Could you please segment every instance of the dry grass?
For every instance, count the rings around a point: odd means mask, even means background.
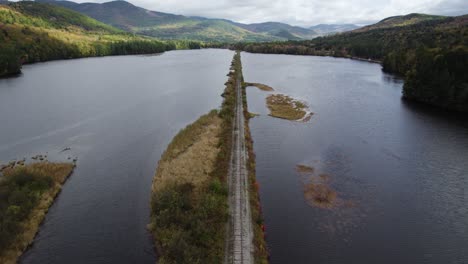
[[[247,86],[251,86],[256,87],[261,90],[264,91],[273,91],[275,90],[271,87],[267,85],[259,83],[252,83],[246,82],[245,85]]]
[[[53,180],[53,185],[47,192],[43,193],[37,205],[29,215],[27,219],[20,224],[21,232],[18,232],[17,236],[11,244],[9,248],[5,249],[0,257],[0,263],[7,264],[12,264],[17,262],[17,260],[28,246],[32,243],[41,223],[43,220],[49,208],[60,191],[63,184],[67,178],[73,172],[74,165],[69,163],[57,163],[41,162],[28,165],[11,168],[4,170],[4,177],[8,177],[19,170],[26,170],[37,175],[42,175],[51,177]]]
[[[339,200],[337,196],[337,192],[330,186],[331,179],[330,175],[326,174],[317,174],[315,168],[306,165],[298,164],[296,166],[296,170],[301,177],[302,177],[304,197],[307,203],[312,206],[322,208],[326,208],[328,209],[333,208],[339,205]]]
[[[158,165],[158,168],[152,185],[153,191],[157,191],[168,185],[175,184],[192,183],[196,188],[202,186],[209,178],[210,173],[213,171],[214,166],[219,150],[218,146],[219,140],[218,136],[220,132],[222,120],[218,116],[216,110],[206,115],[202,116],[200,119],[180,132],[173,140],[163,155]]]
[[[301,174],[313,174],[315,170],[314,168],[306,165],[305,165],[300,164],[296,165],[296,171]]]
[[[280,94],[275,94],[267,97],[266,102],[267,106],[270,111],[270,116],[281,118],[289,120],[293,120],[298,121],[303,119],[307,114],[306,110],[307,108],[305,104],[288,96]]]
[[[328,185],[324,183],[309,183],[304,186],[304,196],[306,200],[310,205],[322,208],[330,208],[334,206],[337,197],[337,193]]]
[[[159,161],[157,171],[152,183],[151,221],[148,227],[153,234],[160,263],[222,263],[223,254],[225,227],[228,215],[227,194],[227,186],[222,182],[223,178],[216,175],[224,172],[219,172],[220,158],[224,159],[223,150],[226,146],[221,140],[224,128],[223,119],[218,116],[218,112],[215,110],[201,117],[195,122],[179,132],[169,145]]]

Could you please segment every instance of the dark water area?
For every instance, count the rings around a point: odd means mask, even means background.
[[[262,114],[250,120],[257,163],[257,179],[260,185],[261,202],[266,226],[267,240],[271,253],[271,263],[312,263],[316,264],[349,263],[458,263],[468,263],[468,120],[463,116],[401,100],[402,81],[381,71],[381,65],[352,60],[322,57],[253,54],[242,53],[244,77],[246,81],[265,83],[278,91],[307,102],[314,114],[309,124],[269,118],[264,99],[268,93],[249,87],[247,93],[250,112]],[[295,170],[296,164],[304,164],[314,168],[315,175],[326,174],[329,178],[329,185],[337,194],[337,205],[329,210],[311,206],[304,199],[303,186],[308,181]]]
[[[152,178],[160,156],[168,144],[178,131],[212,109],[219,107],[233,52],[225,50],[197,50],[168,52],[158,56],[131,56],[96,58],[51,62],[25,66],[21,77],[0,80],[0,160],[4,162],[14,159],[28,158],[38,154],[47,154],[50,161],[64,161],[70,158],[78,158],[76,169],[47,215],[33,246],[21,259],[21,263],[154,263],[156,259],[151,236],[146,229],[149,219],[149,206]]]

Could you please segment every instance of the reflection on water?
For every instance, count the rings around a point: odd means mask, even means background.
[[[266,225],[267,241],[271,251],[271,263],[468,263],[468,212],[466,204],[468,197],[468,120],[462,116],[406,101],[401,99],[402,79],[382,73],[379,65],[351,60],[321,57],[242,54],[245,81],[265,83],[288,95],[308,102],[314,117],[306,124],[275,119],[265,115],[264,100],[266,93],[252,89],[247,91],[250,111],[263,114],[250,120],[257,161],[257,177],[261,186],[260,193]],[[310,206],[304,198],[304,181],[296,170],[297,163],[313,167],[315,176],[323,174],[329,175],[329,187],[334,190],[342,205],[327,209]]]
[[[175,51],[156,56],[133,56],[94,58],[43,63],[24,66],[22,77],[0,80],[0,160],[5,161],[47,153],[49,160],[63,160],[78,157],[77,167],[49,212],[32,248],[21,258],[23,263],[155,263],[156,259],[151,238],[146,229],[149,219],[149,203],[152,177],[159,157],[177,131],[212,109],[219,107],[228,69],[233,53],[226,50],[201,50],[197,51]]]

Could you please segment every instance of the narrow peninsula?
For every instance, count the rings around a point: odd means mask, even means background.
[[[60,191],[62,186],[66,180],[71,174],[75,166],[73,163],[62,163],[40,162],[26,165],[22,162],[3,167],[0,181],[0,263],[7,264],[14,264],[32,242],[49,208]]]

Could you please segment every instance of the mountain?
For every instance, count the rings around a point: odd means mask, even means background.
[[[308,28],[312,30],[321,35],[327,35],[339,33],[347,31],[350,31],[359,28],[359,26],[352,24],[319,24]]]
[[[408,15],[400,16],[395,16],[386,18],[377,23],[370,25],[354,30],[356,32],[362,32],[377,29],[381,29],[397,27],[403,27],[412,25],[417,24],[421,22],[437,20],[442,20],[447,17],[441,16],[423,14],[413,13]]]
[[[28,1],[0,4],[0,77],[19,73],[22,64],[59,59],[63,59],[96,56],[153,53],[157,53],[178,48],[197,48],[197,43],[168,41],[159,41],[149,37],[139,36],[128,33],[69,9],[54,5]]]
[[[79,4],[74,2],[69,1],[39,0],[35,2],[42,2],[62,6],[84,14],[102,22],[124,30],[130,31],[136,27],[142,28],[171,23],[178,23],[187,19],[186,17],[159,12],[151,11],[135,6],[125,1],[113,1],[100,4],[98,3],[83,3]]]
[[[33,2],[22,1],[17,3],[13,2],[9,2],[2,11],[3,14],[2,21],[8,24],[27,25],[40,27],[43,29],[56,29],[75,28],[76,30],[83,31],[106,33],[112,34],[123,33],[123,31],[103,23],[84,15],[65,8],[44,4],[40,4]],[[6,13],[7,9],[12,10],[10,16],[17,18],[10,22]]]
[[[306,41],[293,41],[283,42],[238,44],[234,48],[250,52],[329,56],[365,59],[382,62],[383,70],[387,72],[396,74],[405,78],[403,93],[404,98],[417,101],[455,111],[468,112],[468,58],[468,15],[453,17],[446,17],[418,14],[410,14],[403,16],[389,17],[375,24],[351,31]]]
[[[130,32],[154,37],[162,39],[185,39],[205,41],[232,42],[247,41],[251,42],[260,41],[273,41],[295,39],[310,39],[318,35],[313,30],[289,25],[281,23],[271,22],[256,24],[244,24],[222,19],[211,19],[200,17],[190,17],[147,10],[125,1],[114,1],[100,4],[98,3],[84,3],[80,4],[68,1],[44,0],[37,0],[41,2],[45,2],[66,7],[91,17],[99,21]]]
[[[319,35],[313,30],[304,28],[296,26],[292,26],[284,23],[274,22],[267,22],[263,23],[245,24],[238,23],[234,23],[238,26],[253,32],[260,33],[264,33],[275,36],[288,39],[290,40],[295,39],[311,39]]]

